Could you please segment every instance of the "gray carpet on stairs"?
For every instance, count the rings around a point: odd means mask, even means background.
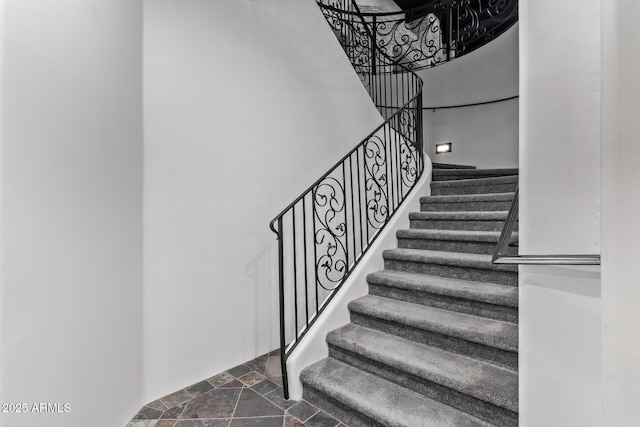
[[[432,196],[420,198],[421,211],[409,214],[410,229],[397,232],[398,247],[385,250],[383,255],[385,270],[368,275],[369,295],[349,303],[351,323],[327,334],[329,357],[306,368],[301,375],[306,400],[331,413],[351,427],[434,427],[489,426],[512,427],[518,425],[518,308],[517,267],[491,264],[491,255],[496,245],[517,185],[517,169],[478,170],[468,166],[442,165],[433,171]],[[515,232],[509,250],[516,254],[518,237]]]

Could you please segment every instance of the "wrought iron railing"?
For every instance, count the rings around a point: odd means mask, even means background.
[[[323,311],[419,179],[424,169],[422,142],[422,80],[410,70],[387,57],[385,53],[375,49],[370,30],[365,24],[355,4],[343,1],[331,2],[326,0],[318,3],[373,100],[383,101],[387,107],[380,111],[385,121],[274,218],[270,225],[278,237],[281,358],[285,398],[289,398],[286,360]],[[360,61],[366,57],[366,64]]]
[[[471,9],[472,0],[439,1],[414,10],[409,22],[404,14],[386,13],[362,13],[353,0],[317,0],[318,5],[384,120],[375,130],[318,179],[271,221],[270,226],[278,238],[278,257],[281,359],[284,395],[288,399],[287,359],[324,310],[418,181],[424,169],[423,147],[422,81],[413,71],[447,61],[475,49],[477,43],[489,41],[514,23],[504,23],[518,14],[506,10],[515,0],[490,1],[475,12]]]
[[[393,61],[405,65],[408,69],[417,70],[427,68],[467,54],[492,40],[504,32],[518,21],[518,0],[434,0],[412,10],[385,13],[363,12],[362,18],[370,29],[375,44]],[[368,52],[364,50],[353,50],[355,54],[364,54],[360,61],[366,65]],[[332,3],[345,3],[337,0]]]

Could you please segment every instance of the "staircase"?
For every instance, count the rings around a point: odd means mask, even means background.
[[[433,172],[432,195],[421,199],[421,211],[409,214],[410,229],[397,232],[398,248],[383,253],[385,270],[368,275],[369,294],[348,304],[352,322],[328,334],[329,357],[305,369],[301,375],[306,400],[333,414],[351,427],[400,426],[413,427],[518,426],[518,287],[517,267],[491,264],[491,257],[517,186],[517,169],[477,170],[473,168],[436,164]]]

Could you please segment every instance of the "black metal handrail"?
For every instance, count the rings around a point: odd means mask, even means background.
[[[424,169],[422,142],[422,80],[405,66],[393,60],[377,48],[371,29],[365,23],[355,3],[346,1],[332,2],[322,0],[318,4],[341,44],[373,101],[380,100],[393,107],[380,111],[385,121],[310,186],[271,221],[270,227],[278,237],[281,362],[285,398],[289,398],[286,360],[323,311],[420,178]],[[360,61],[364,55],[367,59],[367,65]]]
[[[518,221],[519,203],[519,188],[516,188],[514,197],[497,245],[494,251],[492,259],[492,263],[497,264],[547,265],[601,265],[600,254],[559,254],[537,255],[512,255],[508,254],[508,246],[512,240],[511,237]]]
[[[443,106],[423,106],[423,110],[428,110],[451,109],[464,108],[478,106],[500,103],[520,98],[518,94],[513,96],[487,101],[483,101],[479,102],[463,104]]]

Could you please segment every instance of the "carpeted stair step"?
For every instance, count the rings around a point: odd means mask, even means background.
[[[413,229],[428,229],[461,230],[494,231],[501,231],[508,214],[507,210],[503,211],[491,211],[441,212],[426,211],[424,212],[413,212],[409,214],[410,226]]]
[[[459,253],[413,249],[398,248],[383,251],[385,269],[392,270],[426,274],[472,281],[477,281],[518,286],[517,265],[500,265],[491,263],[491,255]]]
[[[431,195],[451,195],[474,194],[501,193],[510,192],[515,192],[519,178],[516,174],[512,176],[496,177],[488,178],[442,181],[432,182],[431,187]]]
[[[332,358],[327,358],[302,370],[300,378],[304,385],[303,398],[314,405],[336,416],[348,426],[354,427],[490,427],[491,424],[444,404],[435,401],[427,397],[379,377]]]
[[[517,369],[518,353],[518,325],[511,323],[415,304],[371,295],[367,295],[349,303],[351,323],[450,351],[512,369]]]
[[[497,245],[501,233],[497,231],[477,231],[455,230],[402,229],[397,231],[396,236],[398,240],[398,248],[421,249],[454,252],[460,252],[482,254],[493,254]],[[518,250],[517,247],[518,237],[517,233],[513,233],[511,239],[510,245],[507,251],[509,255],[517,255]]]
[[[466,165],[450,164],[433,162],[432,165],[433,169],[470,169],[474,170],[477,168],[474,166]]]
[[[510,209],[515,193],[509,192],[507,193],[491,193],[487,194],[455,195],[427,196],[420,198],[421,211],[505,211]]]
[[[515,169],[434,169],[432,173],[432,180],[435,181],[463,180],[468,179],[485,178],[505,176],[518,175],[519,171],[516,167]]]
[[[518,288],[513,286],[476,282],[401,271],[385,270],[367,275],[369,294],[397,300],[439,308],[514,323],[518,323]]]
[[[468,357],[378,331],[351,324],[328,333],[329,356],[450,406],[502,427],[513,427],[518,425],[518,378],[516,372]]]

